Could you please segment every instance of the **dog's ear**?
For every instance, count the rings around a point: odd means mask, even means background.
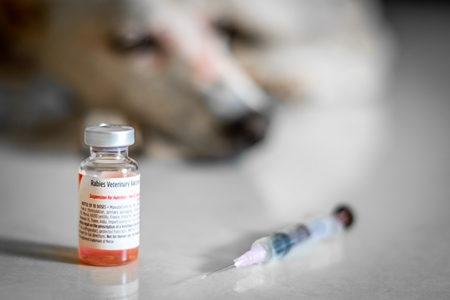
[[[48,11],[45,0],[0,0],[0,76],[10,78],[20,78],[34,70],[37,62],[37,47],[42,40],[43,33],[46,27]]]

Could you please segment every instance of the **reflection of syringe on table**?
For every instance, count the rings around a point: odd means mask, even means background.
[[[295,247],[300,245],[307,241],[320,240],[334,233],[340,232],[344,228],[350,227],[354,219],[352,211],[347,206],[339,206],[331,216],[304,224],[297,224],[293,225],[282,232],[278,232],[268,236],[258,239],[252,244],[251,249],[239,257],[230,265],[215,271],[203,275],[204,278],[214,273],[226,270],[234,267],[239,268],[259,263],[267,263],[278,259],[284,256],[288,253]]]

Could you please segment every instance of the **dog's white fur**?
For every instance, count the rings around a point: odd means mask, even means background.
[[[389,61],[386,50],[386,35],[372,1],[340,0],[250,0],[246,1],[228,0],[215,1],[139,0],[32,0],[37,3],[43,2],[47,9],[45,24],[34,39],[25,37],[27,49],[39,70],[58,78],[74,92],[84,113],[90,113],[90,122],[99,122],[111,118],[152,128],[170,137],[181,154],[199,156],[226,156],[235,151],[235,141],[224,133],[224,127],[247,114],[264,112],[270,104],[266,91],[278,98],[341,105],[346,102],[359,103],[375,98],[383,87]],[[217,29],[217,24],[232,28],[232,35],[223,37]],[[134,44],[143,38],[148,37],[145,47]]]

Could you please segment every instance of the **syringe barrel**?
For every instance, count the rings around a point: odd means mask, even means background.
[[[269,236],[261,238],[255,241],[252,246],[252,249],[256,247],[264,247],[266,254],[262,263],[265,263],[282,257],[289,253],[292,248],[309,240],[319,240],[342,230],[343,225],[333,217],[327,217],[305,224],[296,224],[287,228],[280,232],[275,233]]]

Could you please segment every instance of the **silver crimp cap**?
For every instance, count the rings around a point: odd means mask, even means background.
[[[103,124],[87,127],[86,126],[85,131],[84,141],[87,145],[95,147],[121,147],[133,145],[135,141],[134,134],[134,128],[130,126]]]

